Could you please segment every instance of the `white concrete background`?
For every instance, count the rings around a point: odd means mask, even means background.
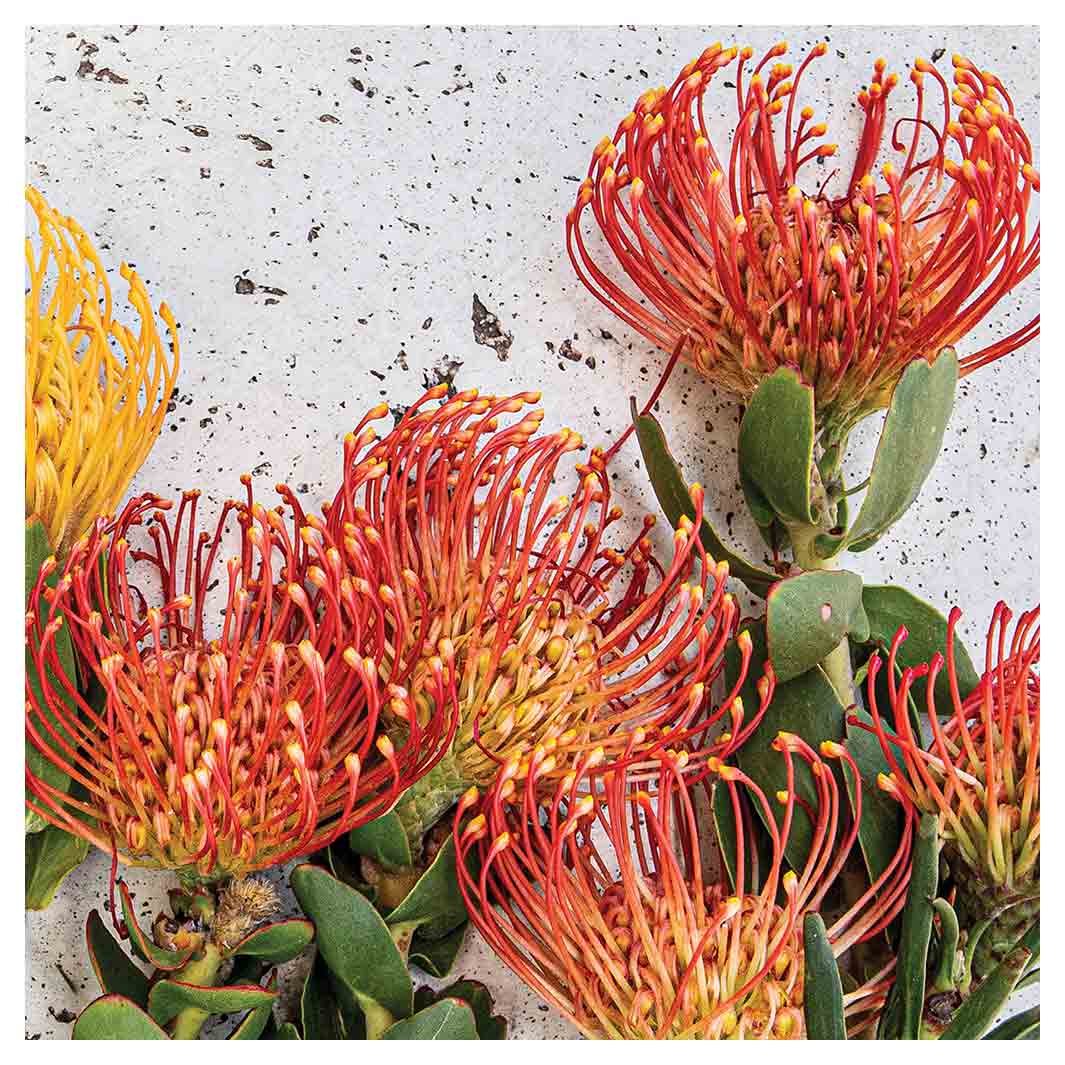
[[[806,99],[828,118],[847,174],[859,121],[854,96],[880,54],[903,76],[894,113],[905,116],[912,98],[905,70],[916,55],[964,53],[1004,79],[1039,153],[1038,32],[1035,28],[752,29],[730,27],[581,29],[183,28],[78,26],[28,30],[26,177],[92,234],[110,266],[125,256],[145,278],[154,301],[168,300],[179,321],[184,360],[172,414],[133,487],[166,493],[199,486],[211,504],[237,491],[240,472],[253,471],[262,496],[283,479],[317,502],[334,492],[343,434],[375,402],[408,403],[450,366],[460,387],[544,390],[547,427],[574,426],[592,441],[609,440],[626,424],[628,395],[646,395],[664,359],[614,319],[576,283],[564,251],[563,221],[594,146],[648,85],[664,82],[714,39],[767,48],[783,35],[797,54],[826,37],[831,47],[805,78]],[[867,579],[903,582],[938,606],[962,605],[970,647],[978,640],[997,598],[1028,608],[1038,597],[1038,343],[963,382],[941,459],[917,503],[882,545],[852,560]],[[84,919],[107,898],[108,860],[96,854],[66,882],[49,911],[27,916],[26,1037],[66,1038],[73,1014],[98,994],[84,951]],[[708,507],[750,551],[760,545],[744,514],[735,471],[736,401],[682,371],[666,393],[663,415],[677,456],[708,488]],[[472,937],[455,970],[486,981],[517,1038],[570,1038],[574,1035]],[[968,352],[1023,322],[1039,304],[1038,284],[1028,283],[962,345]],[[615,486],[634,523],[653,502],[632,444],[615,463]],[[474,340],[470,315],[475,293],[514,337],[507,362]],[[150,917],[164,899],[165,875],[133,874],[138,910]],[[734,123],[729,91],[719,88],[707,101],[724,139]],[[871,426],[851,455],[855,473],[867,466],[876,436]],[[565,339],[596,363],[595,370],[552,354]],[[240,277],[284,291],[282,296],[237,293]],[[270,145],[259,151],[247,133]]]

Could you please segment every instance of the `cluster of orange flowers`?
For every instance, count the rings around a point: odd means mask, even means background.
[[[757,680],[758,706],[739,697],[753,657],[722,563],[708,557],[699,537],[704,491],[696,484],[665,559],[655,554],[649,517],[636,537],[619,540],[606,456],[569,429],[544,432],[538,393],[498,396],[431,388],[380,438],[372,425],[390,411],[376,406],[345,439],[335,498],[314,514],[284,485],[272,510],[245,491],[201,531],[199,492],[186,492],[177,503],[140,494],[109,518],[158,432],[178,366],[173,316],[161,306],[173,345],[164,350],[142,282],[124,268],[142,328],[136,336],[114,319],[107,282],[85,233],[30,192],[42,250],[27,242],[27,517],[41,520],[55,552],[40,568],[26,605],[26,741],[41,758],[26,767],[28,809],[122,861],[216,882],[308,854],[414,798],[436,818],[453,807],[459,881],[472,920],[499,956],[588,1036],[634,1038],[800,1038],[805,1034],[803,916],[818,911],[855,847],[861,814],[861,774],[846,746],[781,731],[774,742],[788,785],[770,797],[734,763],[774,698],[772,666]],[[954,94],[932,64],[915,64],[916,114],[900,160],[872,176],[896,79],[880,61],[859,100],[865,118],[852,175],[841,198],[800,192],[799,171],[814,158],[835,154],[809,109],[795,110],[799,80],[824,47],[813,48],[794,73],[774,47],[746,76],[751,51],[711,46],[667,88],[648,91],[596,151],[566,226],[570,255],[584,283],[629,324],[668,350],[686,336],[699,371],[745,397],[778,365],[796,365],[815,390],[821,420],[843,425],[885,404],[905,365],[959,339],[1039,263],[1039,230],[1026,217],[1039,181],[1028,140],[999,79],[956,57]],[[900,802],[904,825],[897,854],[827,930],[836,956],[884,931],[905,905],[916,816],[934,811],[974,913],[1038,905],[1039,813],[1038,611],[1021,616],[1009,641],[1005,606],[993,617],[982,683],[963,701],[955,673],[952,613],[945,656],[895,674],[901,631],[887,661],[890,707],[876,706],[876,658],[868,677],[872,726],[892,770],[879,783]],[[716,77],[732,67],[739,118],[729,151],[714,151],[701,101]],[[945,666],[955,698],[945,724],[929,704],[933,746],[924,750],[907,713],[913,681],[927,673],[929,698]],[[891,962],[844,998],[852,1033],[874,1024],[892,982]],[[700,825],[719,802],[732,817],[733,835],[712,875]],[[588,211],[640,299],[610,276],[580,230]],[[1038,320],[962,361],[967,373],[1035,336]],[[800,824],[811,843],[803,861],[790,868],[785,853]],[[943,96],[939,126],[926,113],[926,80]],[[721,673],[730,643],[741,664],[727,691]],[[768,864],[755,853],[755,825],[771,842]],[[784,112],[782,153],[772,121]]]

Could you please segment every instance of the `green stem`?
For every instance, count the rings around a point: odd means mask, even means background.
[[[849,640],[845,637],[820,663],[844,707],[848,708],[856,703]],[[836,568],[835,559],[822,559],[814,548],[816,537],[823,531],[813,526],[789,526],[788,531],[792,546],[795,563],[804,570],[831,570]]]
[[[170,979],[203,986],[214,986],[217,982],[223,958],[218,948],[213,942],[208,941],[205,945],[202,955],[189,962],[184,967],[169,975]],[[174,1040],[189,1040],[198,1038],[201,1029],[209,1015],[205,1010],[189,1007],[180,1012],[172,1022],[171,1035]]]

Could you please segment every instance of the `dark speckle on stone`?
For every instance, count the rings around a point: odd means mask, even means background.
[[[255,149],[260,152],[273,150],[270,143],[255,135],[250,133],[243,133],[238,135],[238,139],[250,142]]]
[[[499,361],[507,361],[513,340],[513,334],[503,330],[496,315],[489,312],[476,293],[473,295],[472,316],[474,342],[495,349]]]
[[[561,342],[558,351],[559,355],[573,362],[579,362],[584,358],[584,354],[574,347],[571,340],[568,338]]]

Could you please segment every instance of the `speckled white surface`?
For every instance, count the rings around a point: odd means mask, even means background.
[[[263,496],[281,479],[318,501],[334,491],[342,436],[380,398],[404,404],[446,372],[462,387],[543,389],[549,428],[568,423],[593,441],[610,439],[625,425],[628,394],[646,395],[663,361],[659,353],[616,321],[576,283],[564,253],[563,220],[593,147],[648,85],[661,83],[713,40],[748,42],[763,51],[783,35],[797,51],[827,37],[831,47],[805,83],[809,103],[827,115],[845,165],[858,123],[853,98],[881,53],[900,72],[917,55],[963,52],[1004,79],[1039,154],[1038,31],[1033,28],[846,29],[620,28],[615,30],[51,27],[28,30],[27,178],[94,236],[108,265],[126,257],[145,278],[154,301],[168,300],[179,321],[184,360],[178,390],[162,436],[133,485],[165,493],[196,486],[214,503],[238,490],[238,474],[251,470]],[[903,582],[938,606],[962,605],[970,646],[977,640],[998,597],[1025,608],[1038,598],[1039,350],[1036,343],[963,382],[942,455],[918,502],[884,542],[852,562],[867,579]],[[64,1038],[71,1017],[97,994],[82,940],[86,915],[106,899],[108,860],[98,853],[68,879],[49,911],[27,916],[27,1037]],[[671,383],[661,408],[676,453],[689,475],[703,480],[715,518],[751,551],[760,544],[744,514],[735,471],[736,402],[683,371]],[[574,1035],[472,937],[455,969],[488,982],[516,1037],[567,1038]],[[963,348],[970,350],[1024,322],[1038,304],[1038,284],[1029,282],[999,308]],[[634,521],[653,504],[631,443],[616,462],[615,488]],[[513,337],[507,361],[474,340],[471,313],[475,294]],[[165,896],[165,876],[131,875],[139,913],[153,914]],[[731,132],[731,95],[722,89],[707,100],[722,139]],[[876,438],[871,425],[852,449],[851,469],[867,467]],[[583,357],[574,362],[558,353],[567,338]]]

